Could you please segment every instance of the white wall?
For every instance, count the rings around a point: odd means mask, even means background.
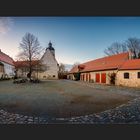
[[[55,58],[52,54],[48,48],[47,50],[41,59],[43,65],[44,64],[45,65],[47,69],[46,70],[45,72],[41,72],[37,75],[39,75],[39,78],[41,78],[45,79],[45,78],[42,78],[46,76],[46,79],[48,79],[48,78],[51,79],[58,79],[58,74],[59,68],[57,64],[57,62]],[[53,77],[54,76],[56,77]]]
[[[7,77],[12,77],[14,74],[14,66],[11,65],[4,62],[2,62],[4,65],[4,74],[7,74],[9,76]]]

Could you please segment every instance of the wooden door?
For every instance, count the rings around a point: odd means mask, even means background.
[[[101,83],[106,83],[106,73],[102,73],[101,76]]]
[[[96,82],[99,83],[100,81],[100,74],[98,73],[96,73]]]

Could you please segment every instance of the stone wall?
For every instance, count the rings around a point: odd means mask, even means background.
[[[119,85],[131,87],[140,87],[140,78],[137,78],[137,73],[140,72],[140,70],[121,70],[117,72],[117,76],[116,85]],[[128,72],[129,74],[129,79],[124,79],[124,73],[125,73]]]

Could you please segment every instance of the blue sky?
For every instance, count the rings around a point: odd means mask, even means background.
[[[72,63],[78,62],[82,63],[87,61],[105,56],[104,49],[111,45],[112,43],[117,41],[120,42],[126,41],[125,40],[130,37],[136,37],[140,38],[140,17],[6,17],[5,19],[0,17],[0,46],[1,50],[9,55],[15,59],[19,51],[19,44],[22,38],[27,31],[33,34],[38,38],[40,43],[43,48],[47,47],[49,41],[51,40],[55,49],[56,53],[56,58],[59,63],[74,64]]]

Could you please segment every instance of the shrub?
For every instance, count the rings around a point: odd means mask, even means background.
[[[26,78],[21,78],[23,79],[14,79],[13,83],[18,83],[16,84],[23,83],[24,83],[28,81]]]
[[[113,72],[113,73],[108,74],[108,75],[110,78],[110,84],[113,84],[114,86],[116,78],[116,73]]]
[[[58,78],[61,79],[67,79],[67,74],[63,73],[58,73]]]
[[[34,83],[40,83],[40,80],[38,79],[31,79],[31,82]]]
[[[78,72],[73,74],[75,75],[74,76],[76,81],[80,80],[80,73]]]

